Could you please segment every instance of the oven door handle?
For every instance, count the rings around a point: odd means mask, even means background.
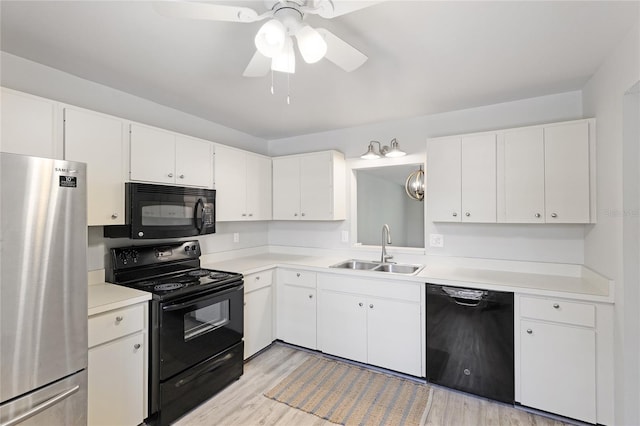
[[[192,373],[188,376],[178,381],[174,386],[178,388],[185,385],[202,376],[202,375],[209,374],[213,372],[219,368],[225,363],[232,359],[234,354],[228,353],[223,357],[213,362],[213,364],[207,366],[203,369]]]
[[[202,234],[202,232],[204,228],[204,212],[205,208],[204,206],[204,202],[202,198],[199,198],[197,202],[196,203],[194,211],[194,220],[196,228],[198,232],[198,234]],[[201,207],[200,213],[201,211],[200,223],[198,223],[198,206],[202,206]]]
[[[172,311],[183,309],[187,307],[203,301],[212,299],[220,297],[233,292],[240,291],[244,289],[244,285],[240,285],[232,288],[226,291],[219,292],[219,293],[210,294],[178,304],[171,304],[162,307],[163,311],[169,312]]]

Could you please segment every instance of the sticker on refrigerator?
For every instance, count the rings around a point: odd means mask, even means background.
[[[77,187],[77,177],[71,176],[59,176],[59,186],[62,187],[70,187],[74,188]]]

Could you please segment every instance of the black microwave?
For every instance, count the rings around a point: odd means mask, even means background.
[[[215,233],[215,190],[139,183],[125,183],[125,225],[110,225],[104,227],[104,236],[111,238],[156,239],[187,237]]]

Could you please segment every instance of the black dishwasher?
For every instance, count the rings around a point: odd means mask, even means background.
[[[426,375],[429,382],[507,403],[514,403],[514,334],[513,293],[461,288],[427,284],[426,306]]]

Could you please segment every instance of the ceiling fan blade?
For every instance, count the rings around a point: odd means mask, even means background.
[[[267,74],[271,68],[271,58],[266,57],[256,50],[256,51],[243,73],[243,77],[261,77]]]
[[[327,44],[327,50],[325,58],[332,62],[347,72],[351,72],[365,63],[368,57],[329,31],[323,28],[316,28]]]
[[[155,10],[162,15],[172,18],[182,18],[234,22],[253,22],[264,18],[254,10],[246,7],[241,7],[211,4],[202,3],[177,0],[168,1],[153,1],[152,3]]]
[[[330,19],[336,17],[356,11],[382,2],[387,0],[321,0],[314,3],[316,10],[305,10],[309,13],[315,13],[324,18]]]

